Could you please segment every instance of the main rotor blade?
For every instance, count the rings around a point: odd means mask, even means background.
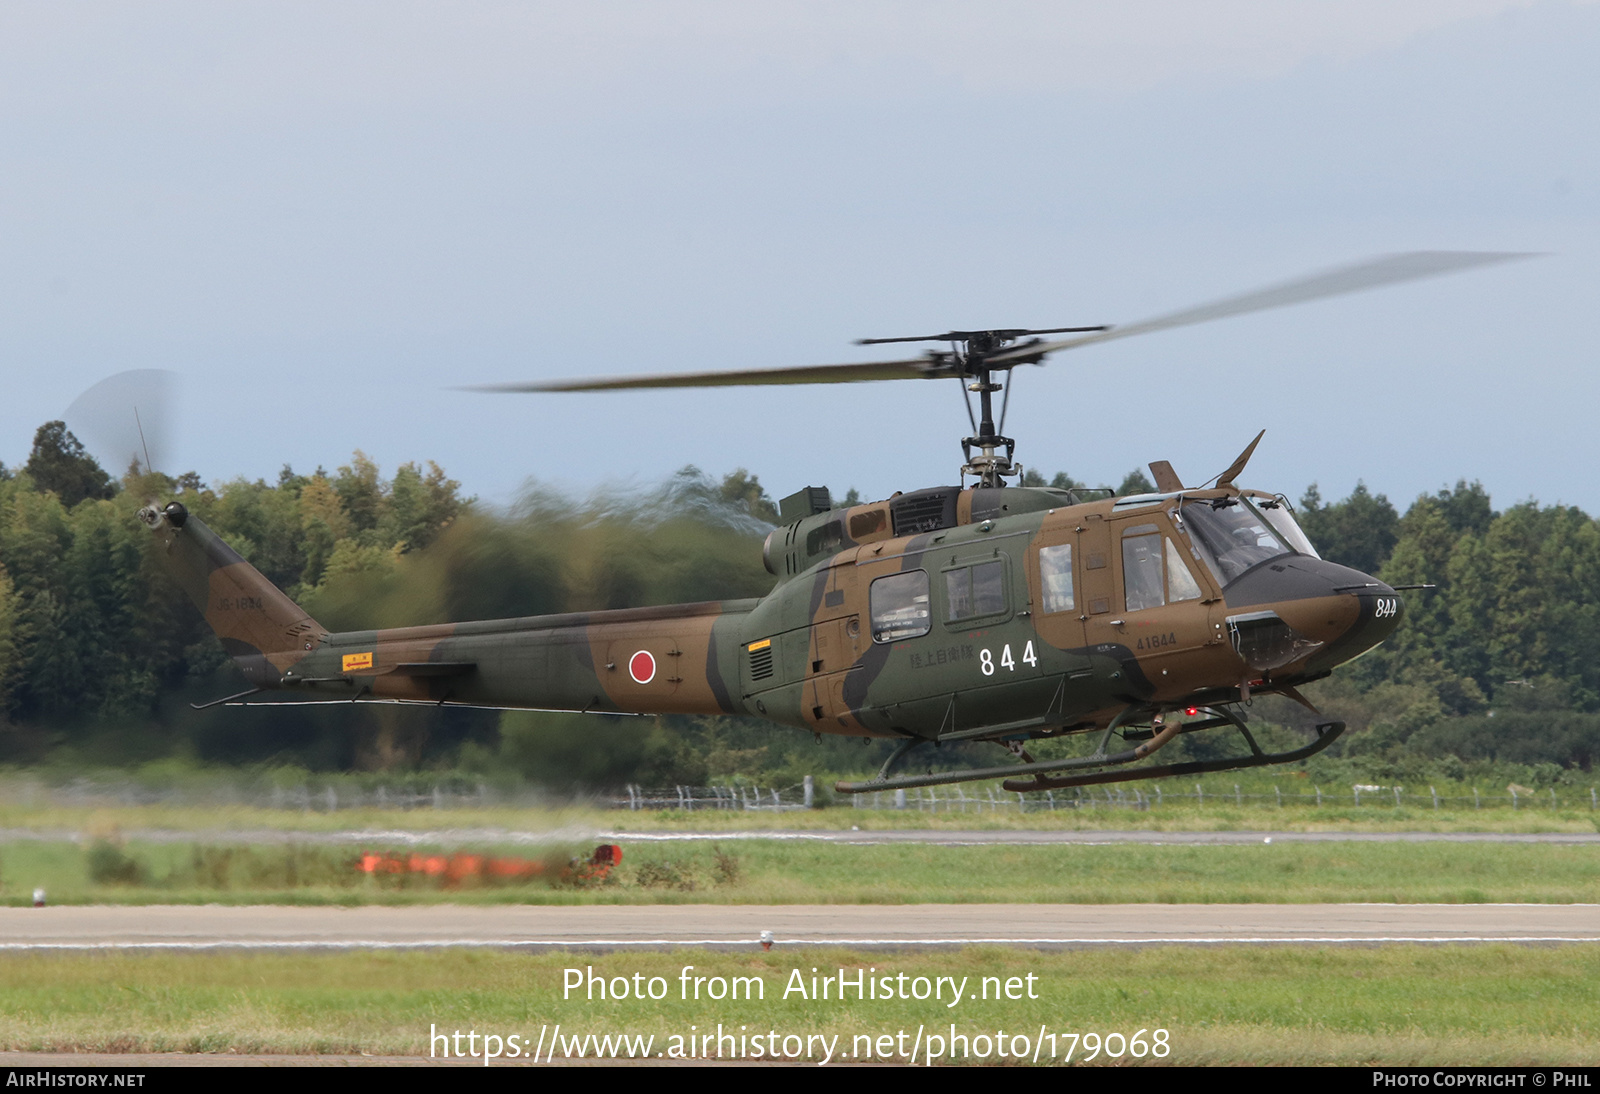
[[[1167,315],[1052,342],[1035,341],[983,357],[983,365],[1002,370],[1026,363],[1038,363],[1044,355],[1059,350],[1189,325],[1452,272],[1527,257],[1529,253],[1475,252],[1413,252],[1377,258]],[[947,353],[931,352],[919,358],[881,362],[710,372],[676,373],[581,380],[476,385],[464,389],[483,392],[571,392],[671,388],[841,383],[950,377],[965,374]],[[863,340],[871,344],[899,339]]]
[[[1474,267],[1536,256],[1526,252],[1413,252],[1384,256],[1169,314],[1070,339],[1021,346],[989,356],[986,360],[991,367],[1035,361],[1045,353],[1136,335],[1207,322],[1217,319],[1456,272]]]
[[[922,378],[955,375],[945,355],[930,354],[916,359],[865,363],[714,372],[682,373],[531,383],[514,383],[473,386],[465,390],[488,392],[572,392],[634,389],[839,383]]]

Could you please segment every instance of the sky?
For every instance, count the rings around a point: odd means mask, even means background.
[[[1600,510],[1596,431],[1600,207],[1600,4],[1575,0],[1132,0],[1125,2],[500,3],[12,3],[0,12],[0,462],[24,463],[34,431],[102,379],[129,369],[171,369],[177,394],[157,461],[217,483],[341,465],[359,448],[390,474],[401,462],[435,460],[485,503],[510,504],[530,480],[576,493],[655,482],[690,463],[714,474],[747,467],[775,497],[813,484],[875,496],[955,481],[967,422],[953,381],[574,395],[481,395],[460,386],[615,374],[825,364],[901,355],[852,340],[960,328],[1125,323],[1374,255],[1415,250],[1538,251],[1540,258],[1057,354],[1042,368],[1020,368],[1007,427],[1024,465],[1113,485],[1130,469],[1165,458],[1191,483],[1216,474],[1264,427],[1268,431],[1241,483],[1297,496],[1313,481],[1331,499],[1362,482],[1400,503],[1463,478],[1481,480],[1501,507],[1531,498]]]

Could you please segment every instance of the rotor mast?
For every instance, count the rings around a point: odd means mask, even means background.
[[[1002,487],[1005,479],[1019,475],[1022,468],[1013,462],[1016,441],[1001,434],[1009,402],[1009,385],[993,380],[993,371],[984,365],[984,355],[1005,346],[1010,340],[1001,336],[1004,332],[979,332],[967,341],[964,354],[972,379],[963,378],[963,395],[971,421],[971,393],[979,396],[979,416],[974,425],[975,434],[962,440],[964,461],[961,471],[963,481],[968,474],[977,477],[979,486]],[[993,393],[1005,390],[998,429],[993,417]],[[978,456],[973,455],[973,448],[978,448]],[[1003,446],[1004,456],[997,453]]]
[[[1029,346],[1043,344],[1038,337],[1020,345],[1012,345],[1019,338],[1044,334],[1101,332],[1110,328],[1103,326],[1038,329],[1006,329],[975,331],[951,331],[935,336],[871,339],[858,340],[859,345],[943,340],[951,344],[950,352],[936,354],[941,369],[957,376],[963,384],[963,396],[974,433],[961,441],[964,459],[960,475],[976,477],[978,486],[1002,487],[1006,479],[1021,475],[1021,465],[1014,462],[1015,440],[1002,434],[1009,401],[1009,385],[995,380],[995,373],[1008,373],[1019,364],[1040,364],[1047,350],[1029,355]],[[993,395],[1004,390],[998,427],[994,419]],[[971,395],[978,395],[979,413],[974,416]],[[1003,362],[989,360],[1005,351]]]

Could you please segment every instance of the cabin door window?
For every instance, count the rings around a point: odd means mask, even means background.
[[[1049,613],[1073,610],[1075,605],[1072,564],[1072,544],[1064,543],[1040,548],[1039,555],[1040,578],[1043,612]]]
[[[890,643],[927,634],[931,628],[930,595],[929,577],[926,571],[916,570],[882,577],[873,581],[868,592],[873,640],[878,643]]]

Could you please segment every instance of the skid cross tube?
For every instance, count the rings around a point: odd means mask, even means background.
[[[881,771],[879,777],[863,782],[837,782],[836,792],[853,794],[873,791],[907,789],[999,778],[1006,792],[1025,792],[1225,771],[1299,761],[1324,750],[1345,731],[1345,723],[1336,721],[1316,725],[1317,739],[1303,747],[1275,754],[1263,751],[1241,719],[1227,708],[1200,708],[1210,717],[1184,725],[1175,721],[1154,731],[1152,738],[1134,748],[1111,754],[1103,753],[1103,743],[1124,719],[1149,711],[1130,708],[1114,719],[1096,753],[1087,757],[887,778]],[[1250,755],[1210,761],[1199,761],[1117,770],[1085,771],[1091,768],[1117,768],[1143,760],[1180,733],[1221,726],[1230,724],[1240,731],[1250,749]],[[891,760],[898,760],[915,742],[907,742]],[[1068,771],[1082,772],[1048,779],[1047,773]]]
[[[1246,732],[1246,736],[1254,750],[1251,756],[1219,760],[1186,762],[1128,770],[1104,771],[1053,779],[1009,778],[1001,785],[1008,791],[1050,790],[1070,787],[1219,772],[1298,761],[1322,751],[1343,733],[1346,727],[1345,722],[1333,721],[1316,726],[1317,739],[1306,746],[1281,753],[1267,753],[1260,750]]]
[[[1149,714],[1148,708],[1130,707],[1117,716],[1107,728],[1095,753],[1090,756],[1020,765],[1012,764],[988,768],[979,768],[890,778],[885,776],[893,764],[919,742],[907,742],[885,764],[878,777],[864,782],[839,782],[834,785],[837,792],[851,794],[885,790],[906,789],[996,778],[1014,779],[1018,774],[1091,768],[1130,763],[1147,757],[1181,731],[1182,725],[1175,719],[1169,724],[1161,726],[1163,715],[1156,715],[1152,724],[1160,727],[1153,738],[1131,749],[1108,755],[1103,750],[1113,731],[1126,719],[1137,714]]]
[[[900,744],[891,754],[881,767],[879,772],[871,782],[880,787],[887,784],[889,773],[913,750],[922,744],[931,743],[921,738],[911,738]]]

